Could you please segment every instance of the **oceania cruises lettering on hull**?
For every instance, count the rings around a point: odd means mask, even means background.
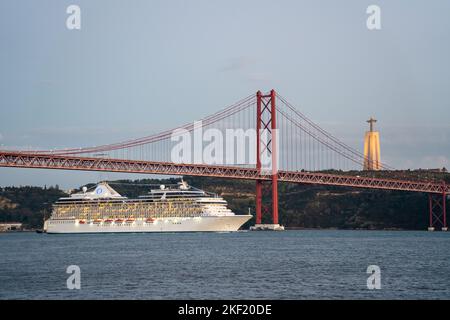
[[[106,182],[99,183],[92,191],[84,188],[82,192],[73,194],[68,197],[60,198],[53,206],[53,210],[50,219],[46,220],[44,226],[44,231],[48,233],[112,233],[135,232],[219,232],[236,231],[253,216],[249,215],[237,215],[227,208],[227,202],[222,198],[191,186],[182,180],[177,186],[167,186],[162,185],[157,189],[153,189],[147,194],[134,199],[129,199],[119,194]]]

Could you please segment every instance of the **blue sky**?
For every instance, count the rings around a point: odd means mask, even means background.
[[[33,146],[46,148],[91,146],[147,135],[201,118],[254,92],[274,88],[313,120],[351,146],[361,150],[368,116],[376,116],[381,136],[382,160],[396,168],[450,167],[450,1],[360,1],[131,1],[92,0],[88,1],[2,0],[0,6],[0,145],[11,147]],[[57,184],[69,187],[100,179],[137,176],[89,173],[0,168],[0,185],[26,184],[41,185]],[[366,9],[371,3],[381,6],[382,30],[370,31],[366,28]],[[71,3],[81,6],[81,30],[70,31],[66,27],[66,9]]]

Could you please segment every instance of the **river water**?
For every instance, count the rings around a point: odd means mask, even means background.
[[[417,299],[450,299],[450,233],[419,231],[357,231],[301,230],[303,231],[214,233],[54,235],[30,233],[0,233],[0,299]],[[381,289],[369,290],[367,286],[367,269],[369,265],[379,265]],[[79,266],[81,289],[68,290],[66,268],[71,265]]]

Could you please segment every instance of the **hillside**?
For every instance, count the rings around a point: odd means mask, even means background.
[[[25,186],[23,187],[12,187],[0,188],[0,222],[22,222],[26,228],[31,228],[42,227],[44,214],[48,217],[51,211],[51,204],[59,198],[66,194],[57,187],[44,188],[38,187]]]

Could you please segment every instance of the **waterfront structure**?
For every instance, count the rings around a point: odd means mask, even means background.
[[[0,223],[0,232],[13,231],[17,230],[21,230],[22,228],[22,223],[16,222],[9,222],[7,223]]]

